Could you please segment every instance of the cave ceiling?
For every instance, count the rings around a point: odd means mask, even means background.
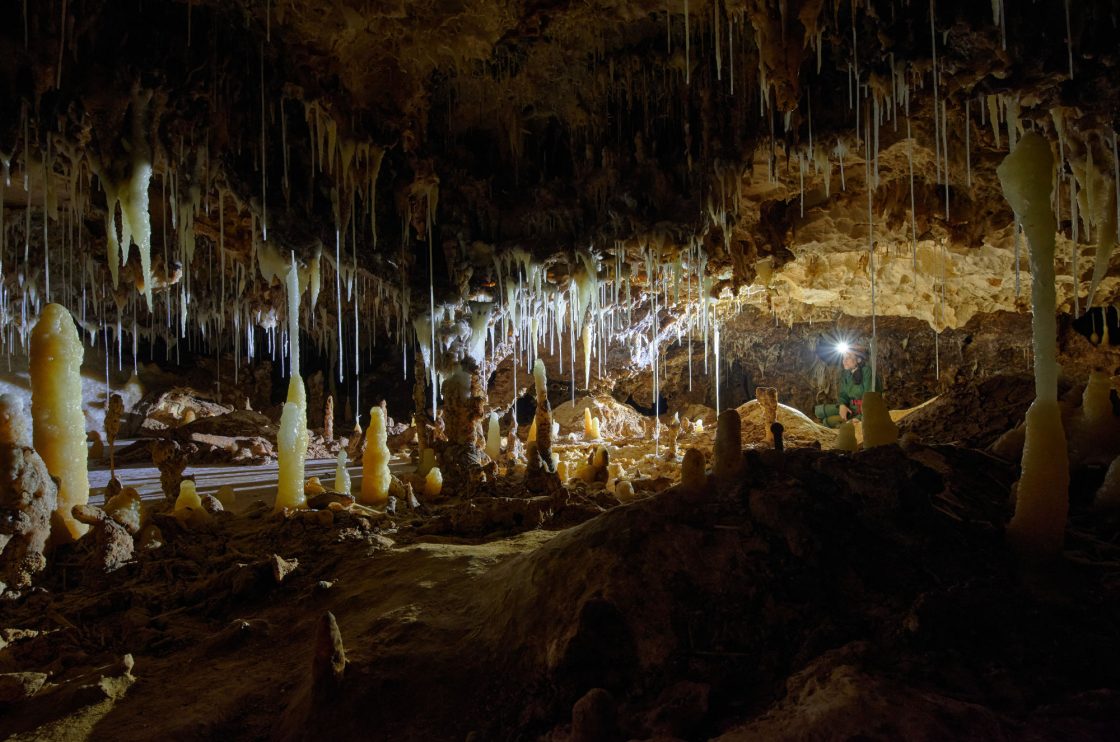
[[[0,5],[0,157],[4,170],[4,312],[17,333],[28,303],[63,295],[91,321],[125,317],[136,332],[280,325],[285,267],[294,256],[317,298],[308,330],[329,336],[340,312],[400,340],[428,307],[472,299],[505,311],[510,282],[541,287],[537,304],[548,304],[586,273],[597,273],[604,300],[628,295],[648,309],[655,284],[666,306],[706,295],[736,309],[752,305],[786,322],[875,313],[920,318],[936,328],[959,327],[980,312],[1029,309],[1030,265],[994,172],[1013,141],[1030,129],[1045,133],[1056,151],[1059,308],[1112,302],[1120,288],[1108,261],[1116,233],[1115,133],[1118,2],[835,0],[504,1],[500,0],[28,0]],[[151,266],[137,246],[150,234]]]

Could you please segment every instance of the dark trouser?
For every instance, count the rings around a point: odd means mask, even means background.
[[[835,428],[845,421],[840,417],[839,404],[828,404],[826,405],[816,405],[814,408],[814,414],[822,424],[830,428]],[[849,416],[849,420],[858,419],[859,415],[854,414]]]

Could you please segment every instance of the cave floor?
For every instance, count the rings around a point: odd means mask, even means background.
[[[553,495],[533,495],[514,483],[495,497],[454,498],[394,515],[357,510],[276,514],[263,502],[191,527],[163,518],[163,543],[108,574],[94,565],[88,542],[58,550],[39,590],[0,608],[0,670],[42,687],[23,701],[6,696],[0,734],[15,739],[485,739],[898,739],[1115,739],[1120,718],[1120,527],[1075,499],[1064,559],[1044,568],[1025,568],[1009,556],[1001,538],[1015,469],[980,451],[950,446],[888,447],[852,455],[809,448],[745,452],[742,477],[688,492],[675,487],[622,504],[581,485]],[[334,650],[327,613],[334,617],[348,664],[338,675],[323,671]],[[267,490],[270,467],[253,467],[227,472]],[[200,490],[216,485],[226,469],[200,469]]]

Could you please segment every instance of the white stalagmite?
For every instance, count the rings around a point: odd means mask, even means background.
[[[351,492],[351,480],[347,466],[348,460],[348,455],[346,450],[340,450],[336,462],[335,475],[332,487],[333,491],[340,493],[349,495]]]
[[[1028,239],[1033,278],[1032,285],[1033,332],[1036,398],[1027,413],[1021,477],[1017,486],[1016,510],[1007,532],[1009,541],[1019,552],[1031,557],[1052,557],[1061,552],[1068,510],[1069,463],[1057,393],[1056,294],[1054,260],[1057,224],[1050,206],[1053,166],[1053,156],[1047,141],[1034,132],[1028,132],[997,170],[1005,197],[1020,220]]]
[[[501,453],[501,446],[499,420],[498,416],[496,412],[491,412],[489,417],[486,444],[486,452],[492,461],[498,461]]]

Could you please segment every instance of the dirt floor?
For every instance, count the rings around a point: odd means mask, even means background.
[[[347,508],[277,516],[263,501],[188,527],[167,516],[158,519],[164,540],[109,574],[100,568],[90,539],[56,552],[38,590],[0,608],[0,735],[13,739],[286,739],[499,740],[726,739],[1114,739],[1120,727],[1120,531],[1116,521],[1088,509],[1091,482],[1075,493],[1064,559],[1045,568],[1027,569],[1011,559],[1002,542],[1015,468],[981,451],[939,444],[847,454],[813,448],[745,451],[746,474],[738,486],[686,491],[675,487],[625,503],[582,483],[554,494],[531,496],[512,482],[492,497],[446,498],[388,515]]]

